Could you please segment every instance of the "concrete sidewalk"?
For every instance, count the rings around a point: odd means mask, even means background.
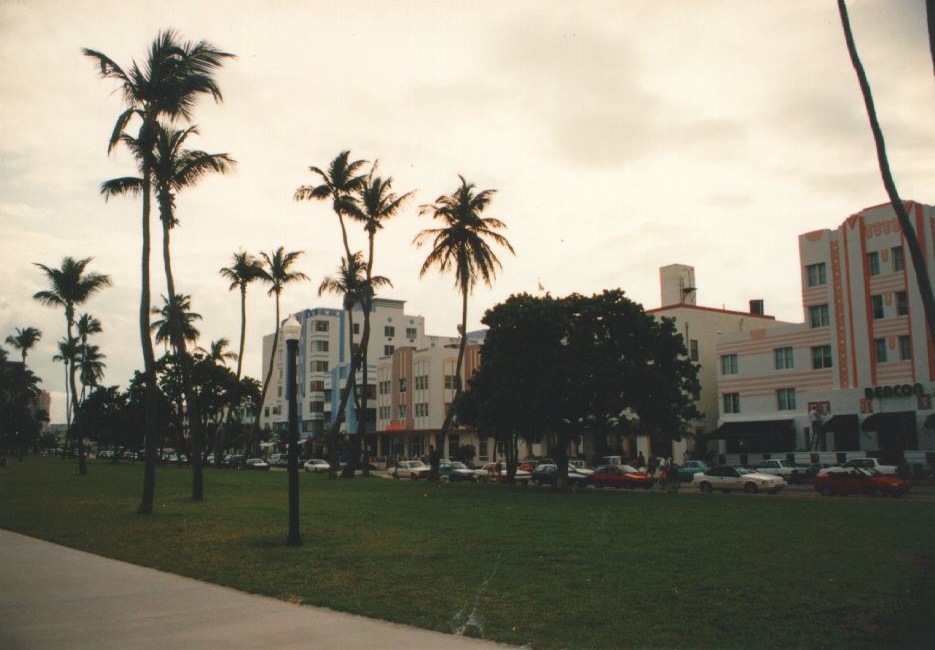
[[[409,650],[489,650],[509,647],[480,640],[433,632],[249,594],[104,558],[0,529],[0,647],[5,650],[104,649],[137,650],[271,648],[282,650],[303,648],[336,649],[405,648]]]

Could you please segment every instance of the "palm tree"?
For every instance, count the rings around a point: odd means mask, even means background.
[[[139,332],[144,358],[146,395],[145,399],[146,465],[142,500],[137,512],[144,514],[152,512],[154,500],[158,396],[155,356],[149,330],[150,288],[149,263],[151,242],[150,233],[150,207],[158,124],[160,119],[189,121],[196,99],[203,94],[209,94],[219,103],[223,98],[213,76],[224,60],[233,56],[216,48],[206,41],[180,42],[175,30],[166,30],[158,33],[150,47],[146,61],[140,66],[134,61],[126,71],[103,53],[85,48],[83,52],[97,63],[101,77],[117,80],[128,108],[118,116],[109,142],[108,153],[120,142],[135,143],[130,149],[137,159],[142,181],[136,192],[142,195],[142,255],[141,294],[139,310]],[[127,126],[134,117],[139,118],[139,134],[132,140],[125,138]],[[174,286],[168,292],[174,296]]]
[[[42,333],[39,329],[29,326],[22,328],[16,328],[16,334],[7,336],[6,343],[10,345],[15,349],[20,350],[24,367],[26,364],[27,351],[32,348],[41,338]]]
[[[90,314],[85,313],[80,316],[76,323],[79,343],[79,350],[78,365],[80,370],[79,375],[82,384],[81,401],[84,402],[87,386],[97,386],[96,381],[103,377],[103,363],[95,363],[101,358],[105,357],[99,353],[97,346],[89,346],[88,339],[90,335],[103,332],[101,322]],[[96,360],[93,355],[99,355]],[[87,381],[90,377],[91,381]]]
[[[233,255],[231,266],[220,269],[221,276],[231,281],[229,290],[239,289],[241,304],[241,324],[239,348],[237,354],[238,360],[236,374],[238,383],[241,377],[245,343],[246,321],[246,295],[248,286],[253,282],[264,277],[264,271],[260,261],[248,253],[241,251]]]
[[[109,276],[85,271],[93,258],[85,258],[77,260],[71,257],[64,257],[60,268],[54,268],[39,264],[35,264],[44,271],[51,285],[49,290],[40,291],[34,294],[34,299],[45,305],[64,308],[66,323],[67,341],[74,341],[72,330],[75,324],[75,307],[82,304],[98,291],[111,285]],[[68,384],[70,389],[72,414],[77,415],[78,400],[75,379],[75,363],[73,358],[69,363],[69,377]],[[83,451],[79,446],[79,475],[87,474]]]
[[[305,281],[309,279],[304,273],[290,270],[293,265],[303,253],[302,251],[285,252],[284,247],[280,247],[268,255],[264,252],[260,253],[263,260],[263,280],[271,285],[266,294],[275,297],[275,327],[270,359],[261,394],[260,407],[257,412],[255,426],[258,428],[260,415],[267,393],[272,376],[281,325],[280,314],[280,297],[286,285],[296,282]]]
[[[73,413],[70,397],[69,380],[70,364],[77,363],[80,352],[80,348],[77,340],[64,338],[58,341],[57,347],[60,352],[52,357],[53,362],[63,362],[65,375],[64,382],[65,386],[66,408],[66,424],[69,429],[71,426]]]
[[[221,338],[210,342],[208,350],[199,347],[195,348],[195,352],[202,354],[204,358],[216,364],[221,365],[226,367],[228,361],[238,361],[239,357],[237,353],[227,350],[229,346],[229,340],[225,338]]]
[[[368,235],[369,249],[365,272],[365,286],[370,289],[361,295],[361,306],[364,316],[364,324],[360,347],[361,355],[360,365],[362,374],[363,397],[358,411],[361,415],[358,419],[358,438],[361,442],[366,434],[366,420],[368,393],[369,341],[371,329],[370,319],[372,298],[378,285],[372,274],[374,262],[375,241],[376,233],[384,227],[384,223],[395,216],[404,204],[413,196],[415,192],[408,192],[400,196],[392,191],[392,177],[384,178],[375,175],[378,165],[376,161],[359,189],[359,204],[362,214],[365,219],[364,228]],[[364,444],[364,457],[363,470],[366,476],[369,472],[369,457],[368,448]],[[392,286],[388,279],[382,278],[386,284]]]
[[[496,231],[507,227],[502,221],[494,218],[485,218],[480,215],[490,204],[495,190],[475,191],[475,186],[459,175],[462,184],[450,195],[441,195],[434,203],[420,206],[420,215],[429,215],[443,223],[444,227],[424,230],[415,237],[414,242],[418,248],[430,240],[432,248],[420,271],[421,278],[435,265],[443,273],[453,269],[455,276],[455,286],[462,297],[462,316],[460,330],[461,337],[455,375],[455,402],[459,399],[462,391],[461,373],[467,340],[467,313],[468,297],[479,280],[490,286],[501,263],[485,240],[489,239],[513,253],[513,249],[508,240]],[[444,445],[454,411],[453,405],[447,412],[442,426],[440,445]]]
[[[308,169],[322,178],[322,184],[301,186],[296,191],[293,198],[297,201],[306,200],[322,200],[331,199],[333,209],[339,220],[347,260],[352,258],[344,216],[363,221],[364,217],[361,213],[354,193],[358,191],[365,181],[365,177],[358,173],[367,161],[361,160],[348,162],[350,151],[342,151],[331,161],[326,172],[312,165]]]
[[[177,322],[181,328],[183,341],[195,344],[200,335],[200,331],[195,327],[194,323],[203,319],[201,315],[191,310],[191,295],[177,295],[174,303],[162,295],[163,303],[161,307],[152,307],[151,313],[162,317],[153,321],[150,326],[156,343],[165,345],[167,350],[171,346],[174,354],[178,355],[185,354],[184,349],[180,350],[176,346],[171,330],[173,321]],[[172,317],[175,313],[179,314],[174,318]]]
[[[850,58],[858,78],[876,147],[882,180],[899,223],[912,261],[928,326],[930,345],[935,346],[935,294],[927,271],[926,256],[922,249],[916,232],[905,206],[898,193],[890,168],[886,152],[883,134],[877,116],[870,86],[858,54],[850,25],[845,0],[838,0],[838,6]]]

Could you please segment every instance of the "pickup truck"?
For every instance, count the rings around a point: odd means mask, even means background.
[[[893,465],[887,465],[881,464],[877,458],[857,458],[846,461],[842,467],[868,469],[873,469],[885,475],[896,475],[899,469]]]
[[[810,468],[803,466],[795,465],[783,460],[775,459],[767,459],[759,462],[753,467],[754,471],[783,477],[790,483],[798,483],[804,477],[810,473]]]

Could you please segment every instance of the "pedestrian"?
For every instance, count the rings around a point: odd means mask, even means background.
[[[648,465],[648,473],[650,476],[654,476],[657,468],[657,459],[652,451],[649,456]]]
[[[645,459],[643,454],[641,450],[638,454],[636,462],[637,464],[637,469],[638,469],[642,470],[646,463],[645,464]]]

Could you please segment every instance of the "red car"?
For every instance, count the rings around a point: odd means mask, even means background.
[[[814,483],[815,490],[819,492],[824,496],[856,494],[863,494],[877,496],[889,496],[898,497],[907,492],[910,486],[907,481],[898,476],[885,475],[875,471],[858,468],[844,467],[834,467],[823,471],[816,476]]]
[[[631,489],[636,488],[648,489],[652,487],[654,478],[644,471],[640,471],[628,465],[607,465],[597,468],[591,476],[591,481],[596,488],[606,487],[625,488]]]

